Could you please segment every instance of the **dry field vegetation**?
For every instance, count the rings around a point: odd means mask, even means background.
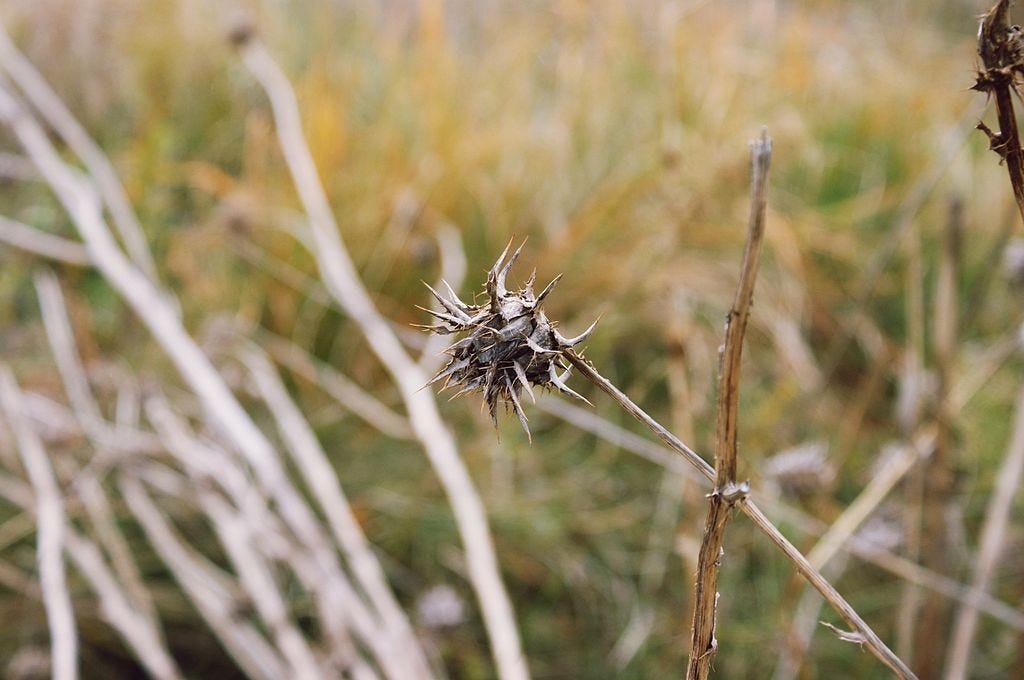
[[[968,2],[677,2],[335,1],[6,0],[0,16],[14,49],[0,37],[0,357],[0,676],[49,677],[55,613],[71,604],[81,677],[382,677],[519,678],[517,643],[534,678],[654,678],[681,675],[688,659],[694,579],[708,500],[688,468],[576,372],[568,381],[593,407],[538,390],[536,405],[524,401],[532,443],[511,411],[500,413],[497,434],[477,395],[436,400],[448,439],[424,379],[441,365],[441,344],[416,330],[432,301],[422,284],[444,277],[469,300],[509,239],[529,239],[508,280],[518,288],[535,266],[539,285],[565,274],[544,308],[572,336],[601,316],[583,351],[612,382],[709,460],[714,450],[718,352],[740,269],[750,195],[748,142],[766,125],[774,141],[766,236],[742,365],[738,470],[767,514],[919,677],[1003,678],[1024,666],[1024,499],[1011,488],[1024,370],[1021,343],[1024,238],[1005,171],[975,123],[997,124],[974,84],[976,15],[987,8]],[[876,657],[818,623],[850,629],[739,512],[725,535],[713,676],[725,678],[890,677]],[[34,97],[25,62],[37,69],[114,167],[149,250],[107,240],[133,275],[121,279],[94,231],[97,199],[112,230],[123,217],[94,164]],[[328,211],[287,136],[289,81]],[[14,245],[22,226],[64,238],[56,260]],[[232,46],[242,16],[255,28],[255,41]],[[338,233],[355,268],[338,267]]]

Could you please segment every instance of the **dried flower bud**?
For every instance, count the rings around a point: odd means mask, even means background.
[[[836,474],[835,466],[827,458],[827,443],[814,441],[779,452],[765,461],[762,468],[764,476],[784,494],[804,498],[810,497],[828,491],[832,487]]]
[[[418,597],[415,606],[418,621],[427,628],[440,628],[456,626],[464,622],[466,618],[466,609],[464,601],[454,589],[447,585],[439,585],[431,588]]]
[[[522,245],[505,261],[511,242],[489,272],[485,289],[488,301],[482,305],[464,303],[448,285],[448,299],[427,285],[443,308],[443,312],[424,309],[440,323],[421,327],[439,334],[468,334],[445,350],[452,358],[427,384],[443,382],[442,389],[458,388],[457,394],[481,391],[496,426],[499,402],[512,407],[529,437],[530,433],[520,399],[523,390],[534,399],[533,387],[552,387],[568,395],[588,401],[565,384],[571,369],[563,354],[590,336],[597,322],[577,337],[567,338],[558,333],[557,324],[549,320],[540,307],[561,277],[556,277],[537,295],[533,289],[536,272],[531,275],[524,288],[512,292],[506,288],[506,276],[522,250]]]

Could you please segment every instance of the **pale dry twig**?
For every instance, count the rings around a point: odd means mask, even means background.
[[[65,519],[63,498],[52,466],[45,450],[21,411],[22,395],[10,370],[4,365],[0,365],[0,403],[18,442],[18,449],[33,489],[35,512],[38,520],[37,539],[37,557],[39,569],[39,578],[50,633],[53,677],[57,680],[73,680],[78,677],[78,639],[71,600],[66,580],[63,556],[65,537]]]
[[[480,605],[499,675],[504,680],[524,680],[528,674],[511,602],[501,577],[483,503],[458,452],[454,439],[442,420],[432,394],[421,389],[428,377],[402,346],[389,324],[378,311],[363,284],[345,247],[319,178],[303,132],[296,95],[285,74],[248,27],[241,27],[233,36],[241,49],[244,62],[266,92],[273,110],[279,142],[310,223],[313,249],[321,276],[329,291],[363,332],[369,346],[392,376],[402,395],[415,435],[424,448],[448,496],[466,552],[468,575]]]

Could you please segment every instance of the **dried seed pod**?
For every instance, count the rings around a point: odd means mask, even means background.
[[[536,272],[531,275],[523,289],[511,290],[507,289],[507,275],[522,251],[522,245],[507,258],[511,241],[488,274],[485,288],[487,303],[481,305],[464,303],[446,283],[448,298],[427,286],[444,311],[424,310],[437,320],[437,324],[420,327],[438,334],[468,333],[445,350],[452,358],[427,384],[442,383],[442,389],[457,388],[456,394],[481,391],[496,426],[498,405],[502,403],[514,410],[528,436],[530,432],[520,398],[523,390],[534,400],[533,386],[550,387],[584,401],[588,401],[565,384],[572,368],[562,354],[585,340],[595,328],[597,321],[577,337],[567,338],[559,333],[556,323],[549,320],[540,307],[560,279],[560,274],[537,295],[533,289]]]

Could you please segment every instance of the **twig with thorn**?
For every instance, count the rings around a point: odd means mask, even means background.
[[[1024,220],[1024,162],[1017,123],[1012,101],[1011,90],[1016,91],[1016,79],[1024,74],[1024,36],[1019,26],[1010,24],[1009,15],[1010,0],[1000,0],[983,16],[978,35],[978,53],[982,61],[983,69],[979,72],[973,89],[993,95],[996,103],[999,132],[994,132],[981,122],[976,127],[988,136],[991,149],[999,154],[1005,162],[1019,211]]]

